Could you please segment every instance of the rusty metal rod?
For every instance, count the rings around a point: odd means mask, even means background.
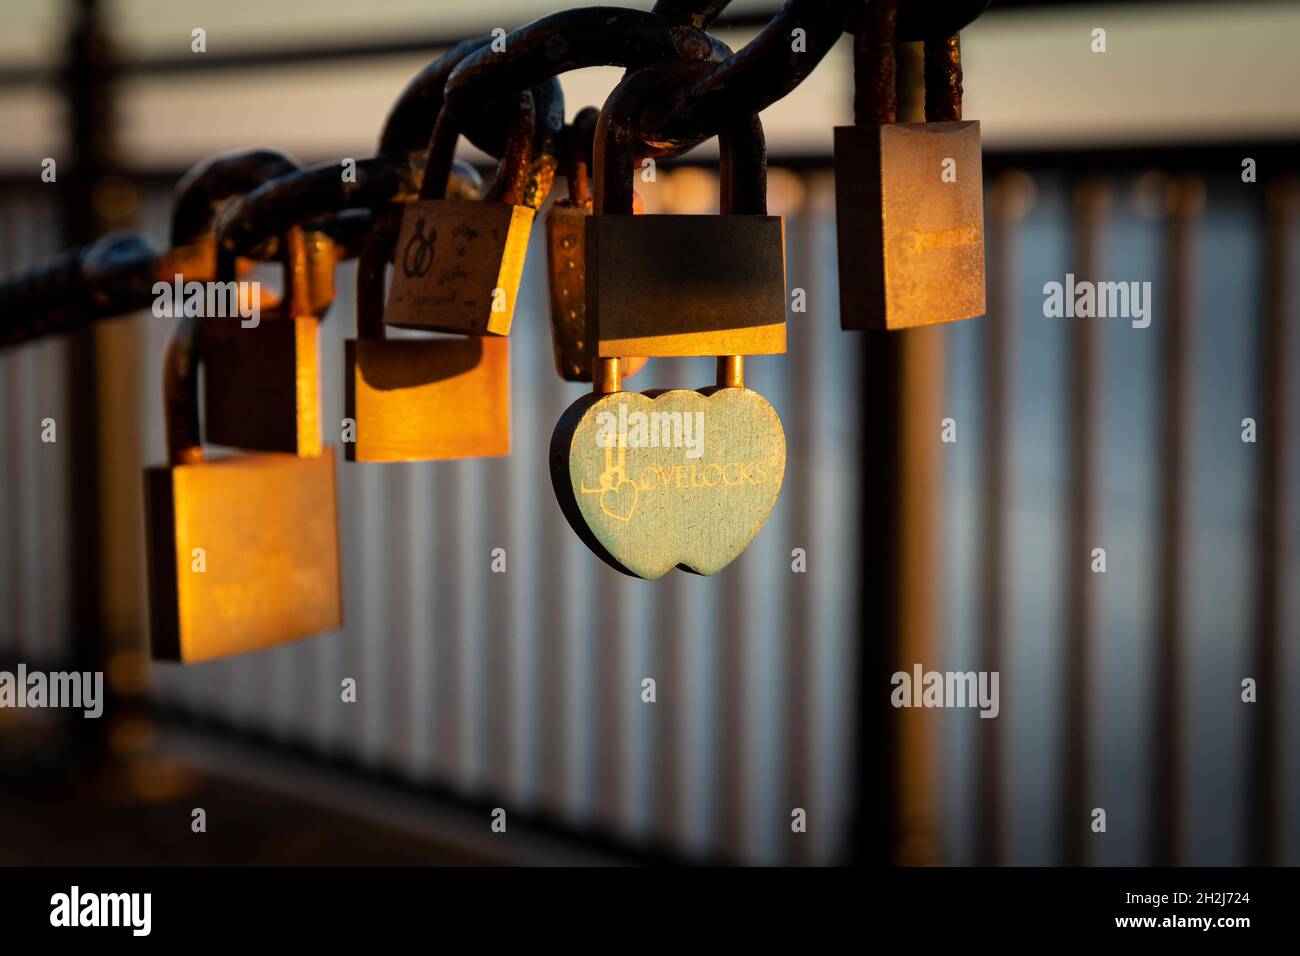
[[[1294,440],[1289,414],[1286,362],[1294,329],[1295,278],[1289,267],[1294,257],[1293,222],[1300,199],[1300,186],[1290,179],[1268,183],[1265,195],[1265,236],[1263,274],[1263,313],[1259,346],[1260,404],[1256,422],[1259,455],[1256,502],[1254,617],[1249,677],[1255,679],[1257,698],[1247,711],[1247,769],[1249,784],[1247,832],[1247,860],[1254,865],[1274,865],[1280,861],[1282,763],[1281,732],[1285,683],[1282,652],[1283,596],[1282,582],[1289,516],[1285,477],[1290,441]]]
[[[1064,860],[1069,865],[1085,865],[1092,857],[1090,848],[1094,746],[1092,727],[1097,611],[1096,579],[1092,569],[1092,550],[1102,546],[1098,516],[1102,412],[1100,399],[1103,370],[1103,325],[1090,318],[1069,319],[1069,377],[1067,411],[1068,519],[1063,567],[1066,575],[1066,625],[1064,662],[1065,714],[1063,733],[1062,827]],[[1072,263],[1079,279],[1097,281],[1103,267],[1106,218],[1110,194],[1106,184],[1086,177],[1075,188]]]
[[[866,5],[862,14],[863,26],[854,36],[854,109],[855,123],[859,125],[881,125],[895,123],[897,114],[896,62],[896,44],[898,0],[876,0]]]
[[[962,72],[959,35],[953,34],[942,39],[926,40],[924,46],[925,113],[927,122],[959,121],[962,117]]]
[[[1198,179],[1186,177],[1166,183],[1164,234],[1164,282],[1166,302],[1159,359],[1159,450],[1157,548],[1157,623],[1154,665],[1155,697],[1153,755],[1151,857],[1156,865],[1177,865],[1182,862],[1185,815],[1182,780],[1185,758],[1183,711],[1185,668],[1186,574],[1188,550],[1186,515],[1191,477],[1191,427],[1189,383],[1193,341],[1196,222],[1203,200],[1203,186]]]
[[[1005,664],[1009,618],[1007,613],[1008,515],[1012,443],[1009,439],[1015,389],[1015,355],[1016,327],[1019,317],[1015,294],[1018,287],[1020,222],[1033,199],[1033,183],[1025,172],[1007,171],[994,181],[990,190],[989,258],[991,265],[987,314],[984,319],[983,389],[984,423],[980,521],[982,550],[978,603],[978,630],[979,652],[985,671],[1002,673]],[[978,865],[1002,864],[1006,842],[1002,809],[1005,767],[1003,721],[993,720],[978,723],[978,810],[974,857]]]

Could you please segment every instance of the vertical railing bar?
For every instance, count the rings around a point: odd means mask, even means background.
[[[1092,859],[1088,843],[1094,743],[1091,725],[1096,635],[1097,597],[1091,559],[1092,548],[1097,547],[1099,494],[1101,409],[1099,399],[1103,372],[1103,325],[1090,317],[1069,320],[1069,376],[1067,418],[1068,525],[1063,568],[1067,577],[1064,685],[1066,702],[1063,735],[1062,825],[1065,863],[1084,866]],[[1093,178],[1084,178],[1074,186],[1074,221],[1072,257],[1077,281],[1097,281],[1103,265],[1106,217],[1110,196],[1109,186]]]
[[[1283,662],[1281,648],[1283,604],[1282,579],[1288,523],[1284,484],[1290,424],[1288,420],[1286,362],[1290,342],[1295,280],[1289,270],[1293,260],[1292,221],[1297,202],[1297,182],[1286,179],[1267,184],[1264,215],[1263,311],[1259,343],[1260,405],[1257,423],[1258,462],[1255,537],[1256,557],[1253,631],[1249,675],[1256,681],[1257,701],[1248,707],[1248,763],[1249,797],[1246,803],[1249,862],[1256,865],[1273,865],[1280,861],[1281,768],[1280,745],[1283,692]]]
[[[461,596],[457,576],[450,572],[458,566],[458,526],[465,506],[461,487],[463,470],[454,463],[440,463],[437,467],[438,505],[434,511],[433,536],[440,544],[438,562],[446,567],[435,579],[434,639],[435,645],[436,700],[435,777],[454,788],[460,780],[459,773],[464,762],[461,752],[460,681],[460,646]]]
[[[934,328],[863,334],[860,408],[867,410],[861,452],[861,562],[863,577],[860,609],[862,644],[858,685],[855,859],[860,863],[931,864],[940,860],[935,749],[938,721],[927,711],[893,709],[890,703],[891,674],[924,663],[935,650],[938,623],[935,602],[934,563],[941,496],[936,433],[943,367],[943,332]],[[911,122],[925,118],[920,44],[897,45],[898,121]]]
[[[624,679],[628,651],[626,635],[622,630],[621,602],[626,584],[613,569],[603,565],[598,568],[595,583],[593,632],[595,639],[595,666],[593,677],[592,699],[594,708],[594,761],[595,813],[600,825],[615,833],[623,814],[626,776],[628,765],[624,745],[627,738],[627,722],[625,718],[624,696],[629,690]]]
[[[14,551],[16,521],[11,517],[18,509],[12,470],[16,459],[13,436],[14,417],[11,413],[0,418],[0,475],[8,492],[0,502],[0,648],[8,655],[15,656],[21,653],[22,639],[11,618],[16,592],[15,576],[18,564]],[[17,259],[18,205],[9,189],[0,193],[0,266],[6,275],[16,272],[19,266]],[[13,409],[18,407],[16,400],[15,349],[0,353],[0,402],[4,408]]]
[[[1167,301],[1159,350],[1159,461],[1155,492],[1157,499],[1157,628],[1153,675],[1155,687],[1151,836],[1152,863],[1177,866],[1181,861],[1185,809],[1181,786],[1184,757],[1181,701],[1184,693],[1186,562],[1188,547],[1185,513],[1189,496],[1191,427],[1188,390],[1194,334],[1193,327],[1196,220],[1203,200],[1203,184],[1191,177],[1162,182],[1166,186],[1164,228],[1164,293]]]
[[[473,556],[471,566],[486,576],[484,594],[486,601],[481,642],[485,650],[484,742],[486,747],[484,781],[491,792],[505,796],[511,794],[514,742],[512,733],[514,708],[517,704],[512,684],[512,648],[521,635],[514,633],[510,589],[517,585],[521,567],[511,565],[510,544],[513,524],[511,510],[512,484],[508,460],[491,460],[485,466],[486,489],[481,510],[487,531],[482,554]],[[491,566],[493,550],[499,547],[505,549],[506,573],[495,572]]]
[[[750,766],[746,751],[750,730],[746,712],[747,696],[745,691],[754,655],[747,626],[746,593],[740,569],[733,566],[730,573],[721,576],[712,609],[715,616],[718,641],[715,673],[718,695],[718,757],[716,765],[718,802],[714,809],[720,851],[723,857],[734,862],[746,862],[749,849],[748,830],[750,815],[747,798]]]
[[[422,464],[412,468],[408,489],[408,523],[412,534],[411,564],[402,574],[393,576],[410,594],[409,618],[411,633],[409,668],[405,678],[411,734],[410,771],[416,780],[425,781],[432,775],[436,708],[434,693],[438,685],[434,664],[437,636],[437,615],[429,582],[437,579],[437,544],[431,533],[432,513],[436,509],[432,465]]]
[[[994,269],[990,275],[987,313],[984,318],[983,389],[984,451],[980,521],[982,553],[979,590],[979,657],[985,671],[1001,673],[1005,669],[1008,621],[1006,580],[1008,521],[1006,504],[1011,467],[1007,434],[1015,364],[1016,290],[1019,223],[1032,199],[1033,182],[1021,171],[1007,171],[990,188],[989,257]],[[979,796],[975,856],[980,865],[1002,864],[1005,845],[1002,814],[1005,764],[1002,721],[978,722],[978,786]]]
[[[67,335],[60,345],[67,357],[66,408],[69,421],[60,424],[69,441],[70,471],[67,509],[68,550],[73,591],[70,652],[75,669],[104,672],[113,638],[107,632],[104,596],[105,581],[104,500],[98,483],[103,459],[103,423],[98,404],[100,351],[93,327]],[[72,9],[60,77],[67,121],[66,140],[72,146],[67,183],[59,183],[61,246],[83,245],[123,223],[113,218],[111,207],[94,202],[96,187],[109,179],[116,167],[114,116],[115,94],[113,51],[106,27],[107,5],[99,0],[77,0]],[[89,753],[101,754],[108,743],[109,721],[75,721],[78,737]],[[118,700],[110,685],[105,709],[119,715]]]
[[[459,663],[458,681],[460,730],[459,735],[460,758],[456,772],[460,787],[470,793],[482,793],[485,763],[485,737],[483,645],[482,641],[486,592],[484,584],[489,568],[481,561],[468,575],[458,576],[459,604],[456,620]],[[457,517],[456,548],[463,564],[486,555],[483,512],[484,500],[483,488],[488,459],[475,459],[452,463],[461,474],[461,505]]]
[[[557,507],[544,507],[539,524],[539,539],[531,557],[543,568],[544,582],[541,591],[546,595],[538,616],[537,671],[537,757],[539,772],[536,789],[539,804],[547,810],[558,814],[570,805],[566,802],[572,761],[567,739],[572,688],[567,675],[566,634],[569,619],[570,563],[563,548],[555,560],[549,560],[544,543],[563,541],[570,528]],[[542,377],[540,408],[559,412],[574,399],[558,377],[549,374]]]
[[[504,748],[500,755],[502,794],[514,804],[526,808],[536,800],[536,709],[537,689],[533,679],[540,661],[538,650],[538,608],[554,562],[537,560],[543,552],[529,550],[539,537],[538,486],[544,489],[549,436],[546,407],[535,402],[542,381],[552,374],[546,365],[518,360],[524,356],[534,356],[545,347],[539,306],[529,309],[529,322],[515,334],[510,371],[511,456],[499,463],[501,487],[498,507],[506,508],[506,522],[500,541],[488,541],[488,548],[507,548],[509,589],[501,598],[506,606],[499,676],[501,691],[511,698],[499,724]],[[524,273],[527,281],[518,304],[547,302],[544,268]],[[534,236],[527,255],[536,263],[544,255],[539,237]],[[490,691],[488,707],[495,707],[496,690]]]
[[[395,570],[411,563],[414,547],[413,536],[406,504],[414,477],[413,466],[408,464],[385,469],[385,524],[388,546],[383,553],[383,585],[385,592],[386,627],[365,636],[369,672],[377,671],[371,679],[372,692],[366,695],[367,716],[373,721],[377,764],[409,774],[412,734],[406,719],[409,712],[408,684],[404,678],[412,663],[414,639],[410,601],[398,599],[401,593],[393,584]],[[381,696],[372,693],[382,688]],[[336,693],[332,687],[326,692]]]
[[[654,636],[655,646],[654,665],[660,703],[653,709],[654,731],[651,762],[655,795],[653,833],[664,845],[678,845],[683,842],[686,834],[684,784],[687,774],[689,748],[685,744],[683,729],[690,725],[686,719],[692,705],[686,660],[687,619],[683,605],[683,580],[678,574],[663,582],[664,599],[660,607],[660,627]]]
[[[23,507],[18,516],[25,585],[21,603],[27,615],[26,626],[20,628],[28,655],[46,661],[67,661],[76,651],[69,641],[70,634],[55,634],[43,619],[42,578],[39,570],[45,557],[45,539],[51,530],[63,531],[65,543],[73,538],[68,515],[52,497],[55,487],[46,487],[40,476],[41,459],[50,447],[39,444],[39,423],[45,412],[26,421],[20,431],[19,454]],[[32,342],[21,354],[20,363],[23,398],[13,407],[37,410],[42,382],[50,369],[57,368],[64,372],[58,379],[64,390],[63,417],[58,418],[58,429],[62,434],[70,417],[66,401],[68,369],[65,350],[55,342]],[[53,225],[57,221],[53,215],[39,218],[33,231],[32,258],[43,258],[59,247],[61,237]],[[108,417],[96,395],[96,417],[100,430],[98,441],[102,441]],[[52,447],[66,453],[77,445],[56,444]],[[96,531],[97,540],[103,541],[103,526]],[[107,628],[102,636],[106,646],[110,636]],[[111,618],[103,608],[103,620],[106,625]],[[102,589],[105,576],[101,572],[99,579]],[[71,485],[67,483],[62,490],[66,494]],[[103,515],[102,498],[99,513]]]
[[[813,757],[816,747],[814,712],[817,640],[812,631],[814,603],[812,595],[815,579],[812,573],[784,574],[789,596],[786,627],[783,634],[785,675],[784,735],[786,786],[785,811],[801,806],[810,816],[821,817],[813,805],[816,795]],[[821,568],[818,573],[832,573],[828,555],[822,555],[813,543],[815,512],[811,478],[817,466],[818,390],[826,385],[818,378],[816,360],[821,330],[810,320],[791,330],[790,385],[787,393],[795,397],[787,433],[795,439],[786,461],[799,463],[798,467],[787,467],[787,494],[791,503],[789,546],[803,548]],[[808,296],[815,267],[812,236],[816,214],[806,202],[793,217],[792,240],[786,243],[795,253],[789,286],[801,286]],[[797,833],[788,826],[786,854],[788,862],[808,865],[813,856],[808,833]],[[810,187],[804,176],[804,188]]]

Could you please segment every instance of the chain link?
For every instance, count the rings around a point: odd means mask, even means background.
[[[434,170],[425,170],[425,155],[439,123],[447,123],[495,159],[504,156],[522,92],[530,91],[535,119],[532,152],[507,159],[526,168],[523,200],[536,207],[545,199],[558,164],[593,161],[594,113],[583,110],[578,125],[563,125],[564,103],[556,76],[594,65],[622,66],[630,72],[676,61],[690,66],[655,69],[621,108],[617,140],[631,155],[665,157],[680,154],[722,131],[736,129],[737,117],[754,116],[796,88],[816,67],[843,33],[896,0],[788,0],[753,40],[735,52],[705,31],[724,11],[728,0],[659,0],[649,12],[615,7],[584,7],[547,16],[506,35],[503,44],[485,36],[462,41],[434,61],[410,82],[386,117],[375,156],[356,160],[354,177],[344,177],[337,162],[302,168],[284,154],[261,149],[204,160],[186,173],[176,188],[169,249],[158,253],[143,234],[115,233],[89,246],[66,251],[0,284],[0,348],[148,307],[154,277],[211,278],[220,260],[275,257],[279,237],[295,226],[330,239],[339,258],[354,257],[380,215],[417,197],[428,174],[447,175],[451,161],[450,148],[433,156]],[[898,3],[897,38],[944,41],[980,14],[989,0],[943,0],[939,3]],[[948,90],[961,88],[954,55],[933,61]],[[860,38],[854,66],[860,78],[866,58],[886,52],[864,48]],[[936,102],[938,113],[948,115],[952,104]]]

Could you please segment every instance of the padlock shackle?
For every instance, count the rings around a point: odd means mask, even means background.
[[[897,122],[897,42],[911,38],[903,29],[898,0],[872,0],[863,10],[854,39],[854,116],[856,125],[887,125]],[[962,117],[962,72],[959,35],[954,32],[926,36],[923,41],[924,114],[927,122],[959,121]],[[967,18],[972,21],[988,3],[950,3],[953,9],[946,12],[952,22]],[[915,4],[902,9],[911,11]]]
[[[283,282],[282,297],[277,309],[285,317],[293,318],[313,316],[312,287],[314,282],[323,281],[324,275],[314,275],[314,271],[329,271],[332,280],[333,262],[323,262],[320,256],[313,258],[308,251],[308,242],[301,226],[288,227],[282,236],[277,249],[277,258],[283,267]],[[219,244],[217,252],[216,282],[237,281],[237,254],[225,244]],[[318,233],[313,233],[312,244],[331,244],[329,239]]]
[[[491,35],[462,40],[418,73],[408,84],[392,107],[386,119],[379,140],[378,155],[403,161],[410,152],[426,152],[436,118],[444,109],[449,78],[455,69],[466,59],[491,43]],[[513,111],[509,102],[487,106],[477,105],[467,118],[466,137],[477,147],[492,156],[500,156]]]
[[[611,93],[601,111],[595,134],[593,164],[593,213],[598,214],[632,214],[634,201],[633,180],[638,161],[646,155],[660,155],[654,147],[645,148],[639,119],[664,101],[665,93],[708,71],[709,65],[690,61],[676,61],[650,65],[625,78]],[[766,215],[766,151],[762,124],[756,113],[736,118],[719,132],[720,166],[720,212],[728,214]]]
[[[502,201],[520,205],[525,195],[533,151],[537,120],[532,93],[526,90],[517,95],[515,115],[508,134],[504,151],[498,166],[497,176],[489,195]],[[431,138],[419,195],[420,200],[438,200],[446,197],[456,146],[460,136],[460,122],[450,110],[444,108],[438,115]]]
[[[578,112],[571,124],[565,125],[559,143],[559,173],[565,177],[569,200],[576,205],[585,205],[591,201],[591,174],[593,159],[595,131],[599,120],[600,109],[589,105]]]
[[[212,231],[220,206],[229,199],[249,192],[272,180],[292,173],[300,168],[300,164],[287,154],[277,150],[257,149],[224,154],[207,158],[191,167],[180,180],[174,190],[169,244],[174,247],[187,245],[198,241]]]
[[[197,463],[203,461],[198,394],[198,372],[197,319],[192,316],[182,316],[168,340],[164,354],[162,373],[163,404],[168,461],[173,466]]]
[[[386,270],[396,244],[400,227],[401,211],[395,208],[378,214],[357,256],[356,292],[357,340],[385,340],[386,328],[383,322],[384,298]]]
[[[856,19],[853,50],[854,100],[854,122],[858,125],[888,125],[897,121],[896,51],[898,0],[873,0],[864,6]]]
[[[979,17],[990,4],[991,0],[869,0],[865,3],[858,0],[857,7],[850,15],[845,31],[856,36],[860,29],[862,12],[888,5],[897,10],[896,38],[900,42],[913,42],[944,38],[963,29]]]
[[[962,117],[963,75],[961,61],[959,36],[955,33],[946,37],[933,40],[927,39],[924,44],[925,117],[927,122],[961,121]]]
[[[720,165],[720,214],[767,215],[767,159],[764,130],[758,114],[752,114],[747,117],[738,118],[737,122],[719,133]]]

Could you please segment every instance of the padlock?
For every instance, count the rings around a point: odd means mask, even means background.
[[[566,381],[591,382],[593,357],[587,346],[585,272],[585,225],[592,208],[589,178],[592,136],[599,111],[589,106],[578,113],[571,126],[566,128],[562,148],[561,170],[566,180],[568,195],[551,203],[545,219],[552,342],[557,373]],[[629,378],[645,365],[646,357],[623,357],[621,364],[623,378]],[[634,194],[634,213],[641,213],[640,197]]]
[[[595,212],[586,224],[588,319],[596,344],[593,393],[573,403],[557,424],[550,447],[551,478],[562,509],[574,530],[599,557],[622,572],[653,580],[676,566],[702,574],[714,574],[735,559],[756,536],[777,500],[785,469],[786,443],[780,420],[769,402],[743,384],[743,355],[785,351],[785,287],[782,219],[766,215],[765,150],[757,115],[721,132],[722,188],[721,216],[631,215],[632,137],[624,118],[639,99],[681,69],[676,64],[646,68],[619,86],[606,103],[597,133]],[[714,388],[622,392],[618,356],[629,352],[649,356],[718,355],[718,379]]]
[[[183,276],[183,283],[216,281],[218,268],[217,241],[213,231],[214,221],[221,209],[236,197],[251,191],[271,180],[298,171],[299,165],[286,154],[274,150],[254,149],[213,156],[191,167],[176,185],[173,197],[169,247],[160,257],[155,278],[168,286]],[[258,285],[256,298],[247,296],[247,305],[256,300],[259,313],[268,312],[278,305],[279,299],[274,292]],[[252,260],[236,259],[236,276],[242,279],[254,265]]]
[[[337,628],[342,624],[340,565],[334,455],[328,446],[315,456],[263,453],[207,459],[201,445],[197,392],[196,318],[184,317],[168,344],[165,358],[163,384],[169,465],[144,469],[152,655],[158,659],[191,663],[257,650]]]
[[[896,123],[893,60],[894,37],[892,20],[866,11],[861,42],[886,65],[877,76],[858,76],[858,125],[835,128],[834,146],[841,325],[846,330],[896,330],[976,317],[985,313],[985,273],[980,123],[961,120],[961,78],[958,37],[925,41],[926,123]]]
[[[382,318],[385,268],[394,246],[397,222],[395,210],[381,215],[368,234],[357,261],[357,338],[345,340],[345,413],[355,428],[353,439],[345,444],[346,460],[362,462],[414,461],[509,455],[510,446],[509,338],[493,336],[471,336],[387,339]]]
[[[474,335],[507,335],[510,329],[536,205],[527,202],[536,122],[531,91],[519,94],[519,110],[510,131],[496,180],[484,201],[445,198],[453,154],[459,134],[456,120],[444,108],[435,125],[418,200],[405,206],[394,259],[395,268],[383,322],[396,327]]]
[[[311,311],[323,298],[316,286],[327,278],[332,284],[333,244],[321,233],[305,233],[298,227],[290,227],[278,243],[284,270],[284,297],[276,308],[254,317],[204,315],[199,318],[197,334],[204,367],[203,405],[208,439],[214,443],[247,450],[282,452],[306,456],[319,455],[321,447],[319,364],[319,320]],[[217,290],[236,286],[243,308],[250,284],[234,282],[234,259],[219,250]]]

